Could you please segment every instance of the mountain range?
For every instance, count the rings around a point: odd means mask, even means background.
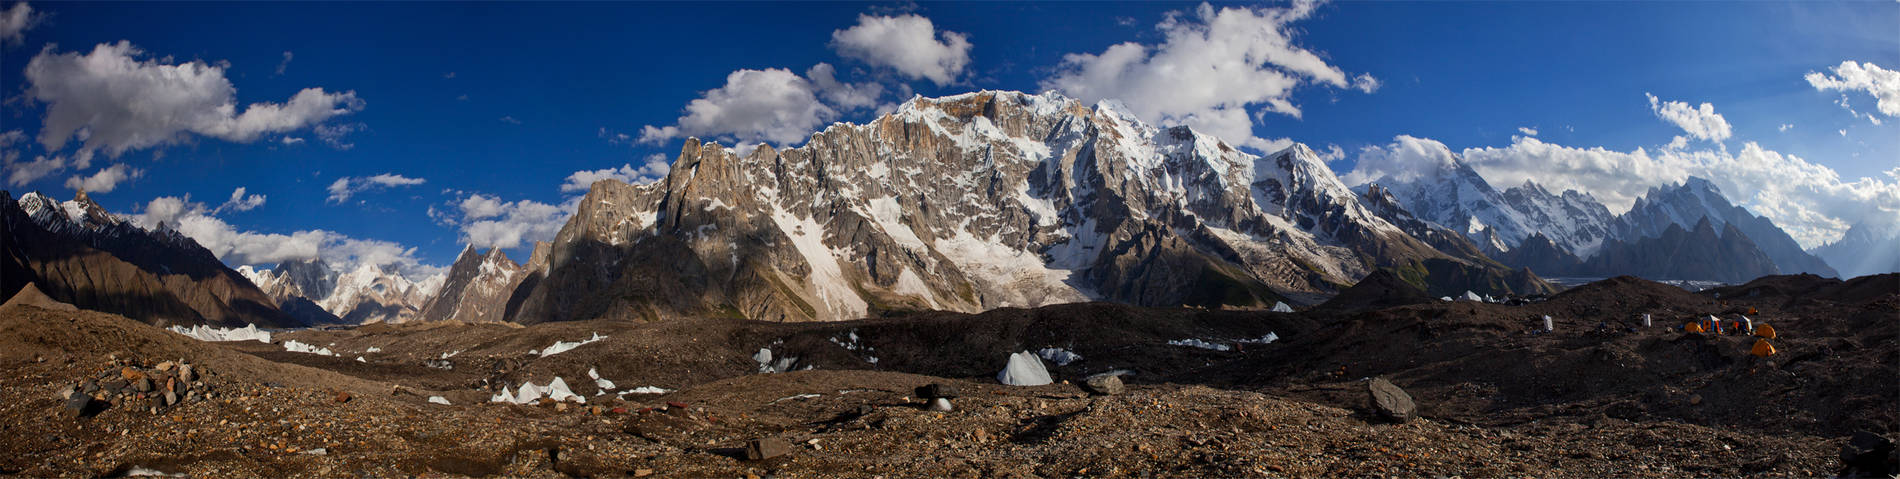
[[[1627,213],[1615,214],[1587,192],[1552,193],[1533,181],[1500,191],[1449,150],[1422,175],[1348,186],[1313,149],[1301,144],[1259,156],[1190,128],[1143,124],[1114,100],[1087,105],[1059,95],[984,91],[939,98],[917,97],[866,124],[835,123],[796,148],[736,148],[689,138],[663,178],[637,185],[606,178],[593,184],[553,241],[537,243],[525,264],[498,250],[464,249],[446,273],[416,281],[387,266],[359,265],[344,272],[320,259],[281,262],[272,269],[229,268],[197,243],[161,224],[147,230],[111,215],[83,194],[63,204],[34,193],[0,204],[6,223],[6,293],[35,281],[55,299],[155,322],[258,324],[274,326],[440,321],[529,323],[599,318],[654,319],[707,316],[786,321],[824,321],[938,310],[970,312],[1081,301],[1106,301],[1152,306],[1265,309],[1278,303],[1316,305],[1375,272],[1434,297],[1464,294],[1537,295],[1555,291],[1538,276],[1619,276],[1740,282],[1768,274],[1806,272],[1827,276],[1899,269],[1892,226],[1858,225],[1839,241],[1809,253],[1769,220],[1730,203],[1711,182],[1698,178],[1649,190]]]

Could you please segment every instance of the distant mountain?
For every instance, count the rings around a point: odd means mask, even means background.
[[[419,283],[410,281],[391,266],[362,265],[349,272],[339,272],[321,259],[284,261],[274,269],[254,270],[248,267],[239,268],[245,277],[265,291],[279,304],[297,304],[308,321],[322,321],[328,318],[307,308],[311,305],[335,317],[334,322],[341,324],[360,324],[378,322],[404,322],[417,318],[422,307],[436,292],[442,279],[436,278]]]
[[[492,248],[485,254],[479,254],[472,246],[464,249],[450,268],[445,281],[437,294],[424,305],[418,319],[424,321],[452,320],[470,322],[498,322],[506,320],[507,306],[516,288],[529,278],[528,266],[514,263],[499,248]]]
[[[1627,274],[1654,280],[1706,280],[1740,283],[1764,276],[1778,274],[1775,264],[1752,240],[1733,223],[1726,225],[1719,234],[1708,217],[1697,221],[1693,229],[1685,230],[1678,224],[1669,224],[1660,235],[1607,245],[1599,255],[1590,259],[1587,265],[1589,276],[1605,276]]]
[[[1060,96],[987,91],[935,99],[918,98],[867,124],[837,124],[812,136],[805,146],[782,150],[764,146],[746,152],[689,139],[665,179],[639,186],[608,180],[595,183],[551,245],[549,270],[521,303],[515,318],[522,322],[617,317],[640,319],[708,315],[784,321],[846,319],[924,309],[964,311],[1092,300],[1163,306],[1189,305],[1266,308],[1279,301],[1310,304],[1382,266],[1502,287],[1523,276],[1494,264],[1480,264],[1441,252],[1369,211],[1312,150],[1302,145],[1258,157],[1186,127],[1158,128],[1139,122],[1112,101],[1089,106]]]
[[[1670,225],[1691,225],[1706,217],[1716,229],[1731,224],[1751,239],[1774,263],[1782,274],[1810,273],[1830,277],[1841,276],[1828,262],[1803,250],[1793,238],[1767,218],[1755,215],[1729,201],[1712,182],[1697,177],[1689,177],[1683,184],[1652,188],[1627,212],[1617,218],[1613,227],[1616,237],[1627,240],[1659,236]]]
[[[32,282],[48,296],[87,309],[109,312],[156,324],[255,324],[271,327],[294,327],[303,323],[277,309],[275,302],[193,240],[161,224],[149,231],[110,213],[81,192],[71,201],[59,202],[38,193],[28,193],[16,201],[9,192],[0,192],[0,274],[0,294],[10,295]]]
[[[1506,197],[1454,153],[1447,149],[1436,152],[1432,157],[1444,159],[1441,163],[1426,168],[1416,176],[1403,179],[1388,177],[1375,179],[1373,183],[1383,186],[1404,208],[1419,218],[1457,232],[1486,251],[1507,251],[1515,247],[1535,230],[1523,213],[1516,211]]]
[[[1506,190],[1502,195],[1509,206],[1520,213],[1536,235],[1577,257],[1588,257],[1594,255],[1604,242],[1615,238],[1610,228],[1616,216],[1590,194],[1567,190],[1556,196],[1530,180],[1526,180],[1522,185]]]
[[[1900,272],[1900,222],[1890,217],[1871,216],[1866,220],[1853,226],[1837,241],[1814,249],[1812,253],[1826,259],[1828,263],[1837,267],[1844,278],[1886,273]]]

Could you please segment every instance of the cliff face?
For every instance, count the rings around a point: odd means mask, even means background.
[[[1090,107],[1060,96],[983,92],[936,99],[918,98],[867,125],[837,124],[815,135],[803,146],[782,151],[765,146],[746,152],[689,139],[665,179],[639,186],[608,180],[596,183],[550,247],[547,273],[522,296],[514,317],[523,323],[607,316],[654,319],[684,315],[710,315],[781,321],[838,320],[921,309],[968,311],[1091,300],[1165,306],[1266,307],[1289,296],[1310,297],[1331,293],[1381,266],[1419,265],[1429,258],[1473,276],[1503,278],[1510,271],[1444,254],[1367,210],[1312,150],[1300,145],[1266,156],[1251,155],[1185,127],[1160,129],[1143,124],[1106,102]]]

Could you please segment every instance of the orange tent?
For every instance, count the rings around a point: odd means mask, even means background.
[[[1706,331],[1704,329],[1699,322],[1691,322],[1685,325],[1685,331],[1691,333],[1702,333]]]
[[[1758,339],[1751,349],[1750,354],[1759,357],[1765,357],[1776,354],[1776,349],[1764,339]]]

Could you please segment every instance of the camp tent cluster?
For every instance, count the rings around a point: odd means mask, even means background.
[[[1701,319],[1689,322],[1684,327],[1685,332],[1699,334],[1724,335],[1748,335],[1757,338],[1750,350],[1750,354],[1759,357],[1766,357],[1778,353],[1769,340],[1775,339],[1777,335],[1776,329],[1766,323],[1756,324],[1754,320],[1745,315],[1741,315],[1736,319],[1722,319],[1712,314]]]

